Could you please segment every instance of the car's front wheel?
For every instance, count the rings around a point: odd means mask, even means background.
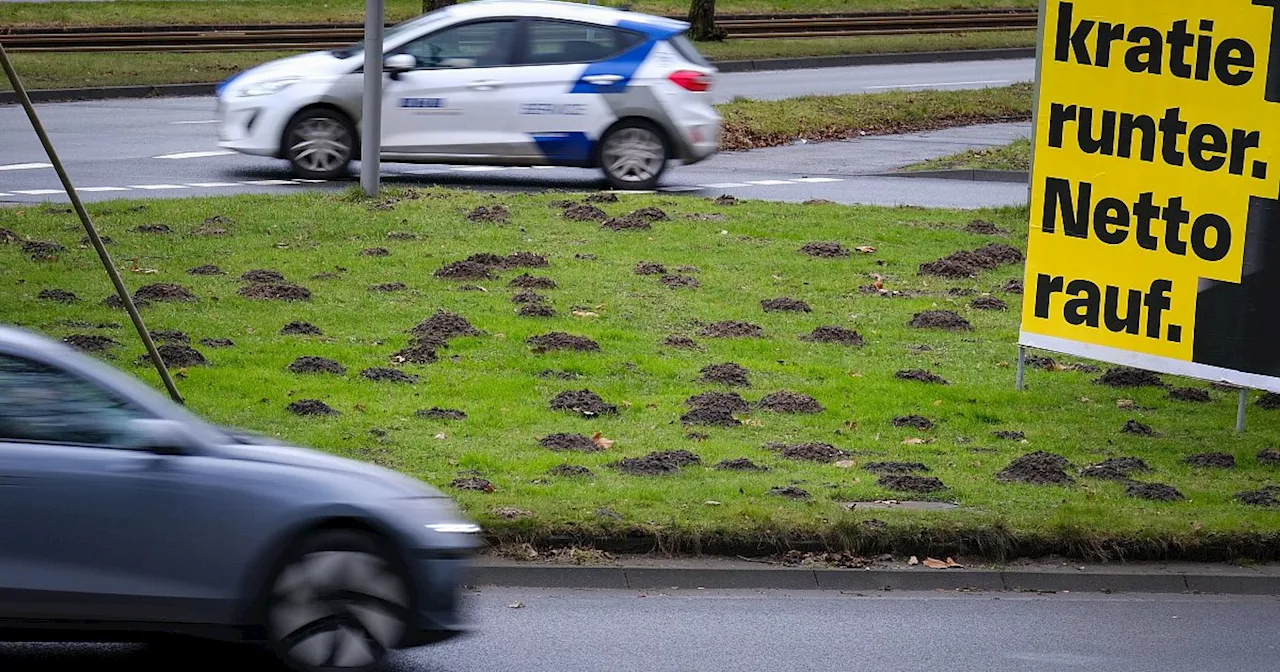
[[[654,125],[641,121],[626,121],[610,129],[601,140],[599,162],[607,180],[612,188],[623,190],[651,190],[655,188],[666,167],[668,156],[667,144],[661,132]]]
[[[301,178],[329,180],[344,176],[353,157],[356,145],[355,136],[351,122],[342,114],[334,110],[319,108],[301,112],[290,123],[285,133],[284,153],[294,175]]]
[[[303,672],[364,672],[382,665],[388,653],[404,639],[412,612],[408,578],[388,548],[375,537],[360,532],[341,530],[312,534],[291,550],[271,583],[264,607],[264,623],[270,646],[287,665]]]

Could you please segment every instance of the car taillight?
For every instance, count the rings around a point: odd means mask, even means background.
[[[704,92],[710,89],[712,84],[712,78],[708,75],[701,72],[685,70],[673,72],[669,77],[670,81],[689,91],[696,92]]]

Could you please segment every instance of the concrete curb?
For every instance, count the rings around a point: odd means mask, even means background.
[[[906,171],[882,173],[873,176],[878,177],[909,178],[939,179],[986,182],[1017,183],[1027,184],[1030,180],[1030,173],[1025,171],[987,170],[975,170],[958,169],[954,170],[918,171]]]
[[[481,562],[472,567],[469,585],[505,587],[632,590],[707,589],[878,591],[882,590],[1015,592],[1194,593],[1240,595],[1280,595],[1280,573],[1233,569],[1196,572],[1157,572],[1117,569],[1065,570],[971,569],[935,570],[923,568],[891,569],[824,569],[772,567],[750,568],[712,568],[597,566],[589,567]]]
[[[714,62],[721,72],[732,73],[856,66],[861,65],[885,65],[1031,58],[1035,56],[1035,49],[995,49],[981,50],[887,54],[869,54],[817,57],[806,57]],[[85,88],[32,90],[28,92],[33,102],[41,103],[165,97],[203,96],[212,95],[216,83],[195,83],[191,84],[120,86]],[[0,95],[0,105],[17,103],[16,95],[11,91],[2,91]]]

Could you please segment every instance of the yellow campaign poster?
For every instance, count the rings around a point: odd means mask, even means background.
[[[1026,346],[1280,393],[1280,49],[1280,0],[1045,0],[1042,9],[1030,208],[1030,232],[1020,343]]]

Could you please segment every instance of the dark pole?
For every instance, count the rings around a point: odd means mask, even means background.
[[[96,251],[145,346],[171,398],[178,403],[184,403],[141,317],[110,256],[96,230],[61,162],[2,44],[0,44],[0,63],[59,177],[87,233],[89,239]]]

